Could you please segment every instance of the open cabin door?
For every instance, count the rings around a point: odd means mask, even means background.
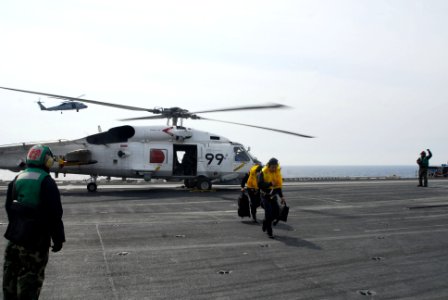
[[[173,176],[197,176],[197,145],[179,145],[173,144]]]

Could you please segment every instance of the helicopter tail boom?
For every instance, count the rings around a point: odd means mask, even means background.
[[[37,101],[38,104],[41,110],[47,110],[47,108],[43,105],[41,101]]]

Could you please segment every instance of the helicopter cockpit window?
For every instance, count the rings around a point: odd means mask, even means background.
[[[234,147],[235,159],[235,161],[242,162],[246,162],[250,161],[250,157],[249,156],[245,150],[244,148],[240,147]]]
[[[115,143],[126,142],[130,138],[135,135],[135,130],[132,126],[126,125],[109,129],[107,132],[98,133],[98,134],[91,135],[86,138],[88,143],[93,144],[104,144]]]

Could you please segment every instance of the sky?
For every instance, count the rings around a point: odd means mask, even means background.
[[[446,126],[448,103],[448,2],[443,0],[362,0],[306,0],[150,1],[81,0],[77,1],[29,0],[3,0],[0,4],[0,86],[44,92],[96,100],[149,108],[178,106],[193,111],[247,105],[278,103],[289,105],[289,109],[235,112],[207,113],[204,117],[276,128],[316,136],[312,140],[263,130],[202,120],[184,120],[184,126],[221,135],[251,148],[251,153],[264,163],[274,156],[284,165],[413,165],[421,151],[430,148],[433,153],[432,164],[448,163],[448,149]],[[86,110],[60,113],[40,111],[35,101],[41,100],[49,106],[60,104],[58,100],[0,89],[1,116],[0,121],[0,144],[78,138],[117,126],[128,124],[140,126],[166,124],[160,120],[121,122],[121,118],[140,117],[146,113],[90,105]]]

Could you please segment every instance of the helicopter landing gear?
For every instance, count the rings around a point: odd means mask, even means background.
[[[200,176],[202,177],[194,178],[184,179],[184,184],[186,188],[195,188],[195,187],[200,190],[210,190],[212,185],[210,179],[204,176]]]
[[[196,185],[199,190],[210,190],[212,185],[210,179],[209,179],[206,177],[200,177],[197,179],[197,183]]]
[[[90,182],[87,186],[87,190],[90,192],[96,192],[97,188],[97,184],[93,182]]]
[[[92,176],[89,183],[87,185],[87,190],[90,192],[96,192],[97,190],[97,186],[96,181],[97,177],[96,176]]]
[[[197,185],[197,181],[194,179],[184,179],[184,184],[186,188],[193,188]]]

